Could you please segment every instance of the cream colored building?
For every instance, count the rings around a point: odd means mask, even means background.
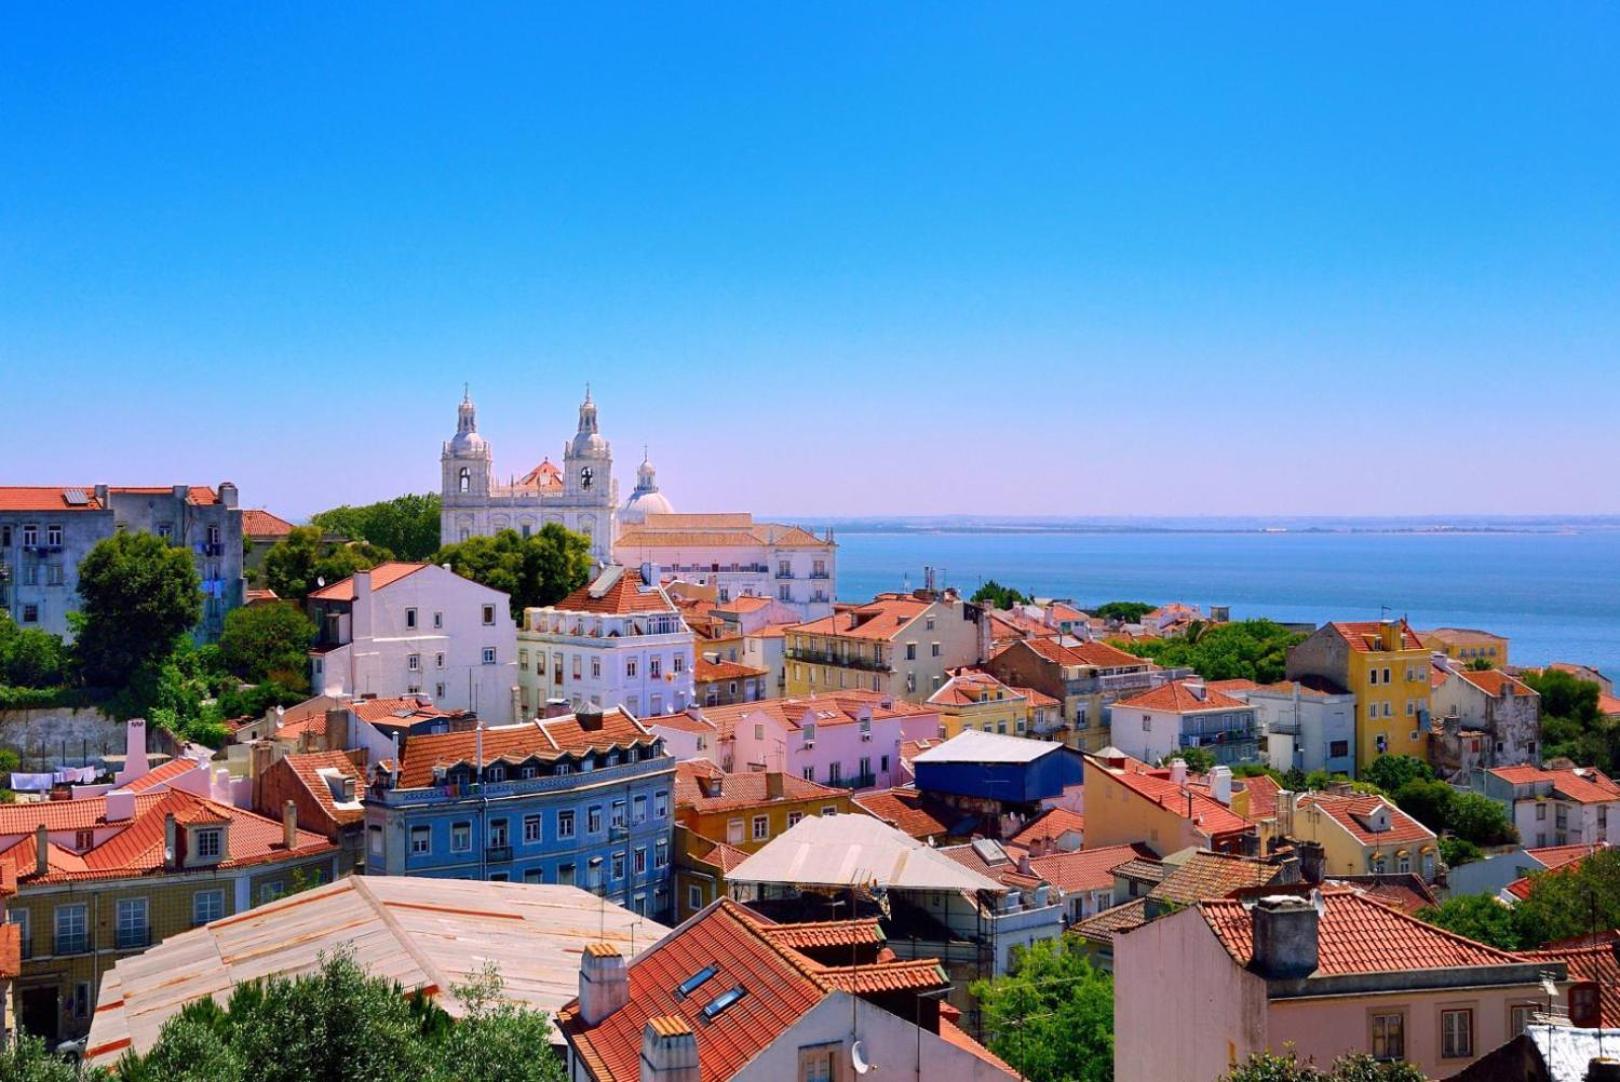
[[[850,689],[868,690],[923,703],[946,683],[951,670],[982,661],[988,647],[988,614],[949,591],[939,595],[921,591],[914,594],[882,593],[871,602],[787,629],[785,655],[787,694],[792,698]]]

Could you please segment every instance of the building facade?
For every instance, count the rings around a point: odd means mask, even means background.
[[[872,602],[793,627],[786,632],[785,664],[788,696],[796,697],[833,693],[848,689],[864,689],[923,703],[943,686],[952,670],[981,661],[989,653],[989,616],[987,610],[966,602],[951,592],[881,593]]]
[[[445,545],[510,529],[526,537],[553,522],[590,539],[592,557],[601,564],[611,563],[618,507],[610,443],[599,433],[597,408],[588,391],[580,406],[576,435],[564,447],[561,468],[546,459],[525,474],[501,484],[494,471],[492,448],[478,432],[475,406],[468,393],[458,407],[457,432],[441,450],[441,542]]]
[[[1401,754],[1427,760],[1430,693],[1430,652],[1405,620],[1387,619],[1375,622],[1337,622],[1324,625],[1288,652],[1285,675],[1290,681],[1311,677],[1327,679],[1355,696],[1357,770],[1364,770],[1377,758],[1386,754]]]
[[[429,563],[388,562],[317,590],[308,599],[317,628],[317,642],[310,652],[312,689],[326,696],[380,697],[429,696],[443,708],[475,712],[488,723],[502,724],[513,720],[518,696],[516,633],[507,595]]]
[[[1620,785],[1595,767],[1577,767],[1554,770],[1528,764],[1473,771],[1470,776],[1471,787],[1505,806],[1524,846],[1531,848],[1571,845],[1600,845],[1618,839],[1610,824],[1620,829]]]
[[[1444,777],[1467,773],[1473,769],[1540,763],[1540,695],[1527,684],[1498,669],[1478,670],[1448,662],[1433,668],[1431,699],[1431,760]]]
[[[829,533],[820,537],[800,526],[755,522],[750,514],[697,514],[645,513],[638,524],[625,526],[613,546],[614,559],[628,566],[649,568],[654,581],[680,580],[714,588],[720,606],[743,597],[773,598],[793,610],[802,621],[830,614],[836,594],[836,545]]]
[[[1009,686],[1030,688],[1058,701],[1059,725],[1039,735],[1058,738],[1084,751],[1099,751],[1109,744],[1109,718],[1114,702],[1159,686],[1169,680],[1192,675],[1190,669],[1167,670],[1107,643],[1069,639],[1031,638],[1013,642],[993,655],[983,667]]]
[[[79,487],[0,487],[0,605],[18,625],[71,639],[69,614],[78,610],[78,564],[98,542],[125,530],[151,533],[191,552],[203,593],[202,615],[193,636],[200,643],[218,640],[226,613],[244,602],[242,513],[235,484],[223,481],[216,490],[203,486],[136,487],[100,485]]]
[[[1432,651],[1441,653],[1464,665],[1474,661],[1486,661],[1493,668],[1505,668],[1509,663],[1509,638],[1479,629],[1445,627],[1417,633],[1422,643]]]
[[[575,714],[520,724],[411,738],[400,763],[375,767],[364,801],[367,838],[366,873],[578,885],[655,920],[670,911],[675,765],[652,730],[622,709],[599,711],[583,707]]]
[[[1217,764],[1230,765],[1258,762],[1258,729],[1254,707],[1208,686],[1200,678],[1170,682],[1155,689],[1116,702],[1112,708],[1111,741],[1114,747],[1147,763],[1167,763],[1187,748],[1200,748],[1212,754]]]
[[[1309,773],[1316,771],[1355,776],[1355,698],[1350,692],[1319,678],[1305,678],[1234,692],[1234,696],[1245,699],[1254,708],[1264,748],[1264,759],[1272,769],[1284,772],[1296,768]]]
[[[645,584],[637,571],[614,565],[605,569],[595,580],[551,606],[527,609],[517,637],[521,716],[527,719],[546,712],[547,704],[561,700],[569,709],[589,704],[603,710],[621,706],[633,715],[651,717],[684,710],[694,699],[693,634],[662,587]]]

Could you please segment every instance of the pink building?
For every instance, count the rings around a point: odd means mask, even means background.
[[[1532,1012],[1546,1007],[1541,972],[1551,969],[1560,985],[1567,983],[1562,965],[1529,960],[1437,929],[1352,888],[1309,894],[1279,892],[1259,899],[1211,898],[1114,937],[1116,1075],[1117,1082],[1212,1082],[1252,1053],[1292,1046],[1300,1058],[1324,1066],[1345,1053],[1366,1052],[1378,1058],[1409,1061],[1431,1078],[1447,1078],[1522,1031]]]
[[[890,787],[900,783],[900,743],[935,738],[941,730],[938,709],[869,691],[846,690],[803,698],[778,698],[718,707],[694,705],[683,715],[650,721],[657,732],[669,729],[667,746],[676,757],[707,757],[729,771],[777,770],[828,785],[859,790]]]

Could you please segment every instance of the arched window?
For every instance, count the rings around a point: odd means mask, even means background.
[[[462,467],[459,472],[458,479],[460,493],[467,493],[470,489],[470,472],[468,468]]]

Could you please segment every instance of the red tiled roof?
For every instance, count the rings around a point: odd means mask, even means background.
[[[1060,705],[1059,700],[1036,689],[1025,687],[1017,687],[1009,685],[1012,690],[1025,697],[1031,707],[1056,707]]]
[[[1245,820],[1211,797],[1192,788],[1171,781],[1167,770],[1127,769],[1121,772],[1108,770],[1110,776],[1140,796],[1192,822],[1207,837],[1246,830],[1250,826]]]
[[[1041,840],[1054,841],[1069,832],[1084,833],[1084,815],[1065,808],[1050,808],[1034,819],[1010,839],[1010,843],[1024,848],[1033,848],[1035,842]]]
[[[1201,685],[1200,681],[1177,680],[1115,703],[1115,709],[1126,708],[1181,713],[1243,709],[1246,704],[1206,685],[1201,696],[1193,689]]]
[[[604,588],[598,587],[596,581],[580,587],[555,604],[554,608],[561,612],[583,612],[595,614],[624,614],[644,612],[676,612],[677,608],[660,586],[645,587],[638,570],[626,568],[621,570],[616,579]]]
[[[370,569],[371,590],[377,591],[431,565],[424,562],[387,561]],[[355,597],[354,580],[352,576],[313,592],[308,596],[313,600],[353,601]]]
[[[695,834],[688,853],[690,859],[709,865],[725,873],[734,868],[751,855],[743,849]]]
[[[1277,795],[1281,789],[1281,785],[1269,775],[1257,775],[1241,779],[1241,783],[1249,795],[1248,819],[1253,823],[1275,818],[1277,811]]]
[[[1380,636],[1380,623],[1376,621],[1357,622],[1334,622],[1330,625],[1352,650],[1359,652],[1383,652]],[[1399,624],[1403,650],[1420,650],[1424,648],[1419,636],[1414,632],[1406,620],[1402,619]]]
[[[1513,965],[1522,961],[1515,955],[1465,938],[1426,923],[1353,890],[1329,891],[1323,893],[1324,912],[1319,922],[1317,975],[1324,976]],[[1241,966],[1248,966],[1253,956],[1252,916],[1242,900],[1212,899],[1199,902],[1200,912],[1227,952]]]
[[[354,701],[350,706],[358,718],[369,723],[406,723],[417,720],[460,717],[466,712],[459,710],[448,710],[435,706],[430,699],[420,696],[404,696],[389,698],[362,699]],[[324,723],[324,711],[320,716]]]
[[[852,800],[861,810],[914,838],[923,839],[948,835],[953,825],[965,817],[947,805],[931,800],[913,789],[892,788],[852,794]]]
[[[962,669],[953,674],[944,684],[927,699],[928,705],[945,706],[970,706],[985,702],[1015,702],[1024,698],[1020,692],[1006,685],[989,673],[974,669]]]
[[[1457,676],[1473,685],[1481,691],[1494,698],[1502,698],[1505,688],[1510,688],[1513,695],[1537,695],[1535,691],[1522,681],[1497,669],[1485,670],[1462,669],[1456,672]]]
[[[1393,907],[1414,917],[1422,910],[1439,904],[1439,899],[1421,877],[1412,873],[1376,873],[1367,875],[1332,876],[1330,881],[1355,887],[1374,900]]]
[[[171,495],[174,491],[173,486],[110,486],[109,493],[140,495]],[[189,486],[187,493],[187,502],[194,505],[211,506],[220,502],[216,491],[206,486]]]
[[[936,851],[968,869],[1011,888],[1019,890],[1032,889],[1040,885],[1041,878],[1021,871],[1016,855],[1003,848],[1002,852],[1006,859],[991,863],[973,843],[942,847]]]
[[[896,635],[931,606],[932,602],[909,596],[888,595],[849,610],[797,625],[792,630],[802,633],[868,640],[887,640]]]
[[[1210,898],[1226,897],[1237,891],[1268,885],[1275,881],[1282,871],[1279,866],[1253,858],[1202,851],[1193,854],[1179,866],[1165,865],[1170,873],[1149,892],[1149,897],[1187,904]]]
[[[198,765],[195,760],[187,758],[177,758],[151,769],[145,774],[121,787],[133,792],[143,793],[168,787],[169,783],[197,769]]]
[[[689,808],[701,814],[766,806],[776,801],[827,800],[846,795],[844,790],[835,789],[789,774],[781,774],[782,797],[768,797],[770,772],[727,773],[707,759],[696,759],[677,762],[674,792],[677,809]]]
[[[1606,849],[1607,845],[1567,845],[1525,850],[1526,854],[1543,865],[1543,869],[1509,883],[1505,890],[1521,900],[1529,898],[1535,877],[1560,871],[1577,864],[1601,849]]]
[[[1255,681],[1244,678],[1206,681],[1207,686],[1212,690],[1224,693],[1241,692],[1256,690],[1261,686]]]
[[[323,772],[333,772],[354,780],[357,798],[364,788],[365,783],[359,769],[347,755],[340,750],[286,755],[283,760],[294,775],[334,823],[341,826],[359,822],[365,817],[362,807],[339,807]]]
[[[1156,856],[1150,848],[1139,844],[1132,844],[1055,853],[1030,859],[1031,869],[1039,878],[1067,893],[1082,891],[1097,891],[1110,889],[1113,884],[1113,870],[1124,863],[1142,857]]]
[[[80,486],[0,486],[0,511],[82,512],[104,510],[96,496],[94,485]],[[75,490],[84,494],[86,502],[79,504],[69,504],[65,494]]]
[[[544,761],[653,743],[657,738],[648,727],[620,708],[604,711],[600,730],[584,730],[574,715],[505,726],[489,727],[482,730],[484,766],[500,761],[517,765],[528,759]],[[478,739],[478,731],[469,731],[414,736],[407,742],[398,785],[402,788],[419,788],[433,785],[434,766],[451,767],[473,763]]]
[[[770,717],[790,731],[798,731],[801,720],[812,711],[817,725],[832,726],[855,723],[861,708],[869,708],[874,720],[902,717],[937,716],[938,711],[919,704],[873,692],[850,689],[802,698],[775,698],[746,703],[702,707],[700,715],[716,726],[724,740],[731,738],[739,721],[762,713]]]
[[[1106,642],[1090,641],[1067,646],[1055,639],[1024,639],[1022,644],[1046,659],[1065,665],[1104,668],[1119,668],[1123,667],[1144,668],[1153,667],[1148,659],[1126,652]],[[1019,648],[1017,643],[1008,648]]]
[[[1432,840],[1436,837],[1434,833],[1383,797],[1374,795],[1339,796],[1315,793],[1301,796],[1300,807],[1315,806],[1339,824],[1361,844],[1371,845]],[[1376,832],[1369,829],[1364,821],[1381,807],[1387,810],[1389,829]]]
[[[1552,770],[1527,764],[1516,766],[1491,768],[1490,773],[1511,785],[1524,785],[1542,781],[1551,782],[1555,793],[1577,803],[1604,803],[1620,801],[1620,785],[1594,767],[1580,767]]]
[[[250,538],[278,538],[288,536],[294,528],[293,524],[263,509],[244,509],[242,513],[242,534]]]
[[[700,684],[726,680],[736,680],[760,677],[766,675],[766,670],[723,659],[712,661],[700,656],[693,663],[693,681]]]
[[[1620,698],[1610,694],[1600,692],[1598,703],[1599,713],[1606,717],[1613,717],[1620,716]]]
[[[1616,956],[1612,932],[1592,942],[1550,947],[1540,950],[1524,952],[1522,956],[1530,962],[1563,962],[1567,965],[1568,976],[1571,981],[1597,982],[1599,990],[1600,1026],[1605,1029],[1620,1028],[1620,962]]]
[[[1124,933],[1147,923],[1146,910],[1147,898],[1143,896],[1110,908],[1076,924],[1070,929],[1071,933],[1092,942],[1110,946],[1116,935]]]
[[[876,918],[794,924],[762,925],[759,930],[771,943],[797,951],[820,950],[829,948],[868,945],[881,945],[887,940]]]

